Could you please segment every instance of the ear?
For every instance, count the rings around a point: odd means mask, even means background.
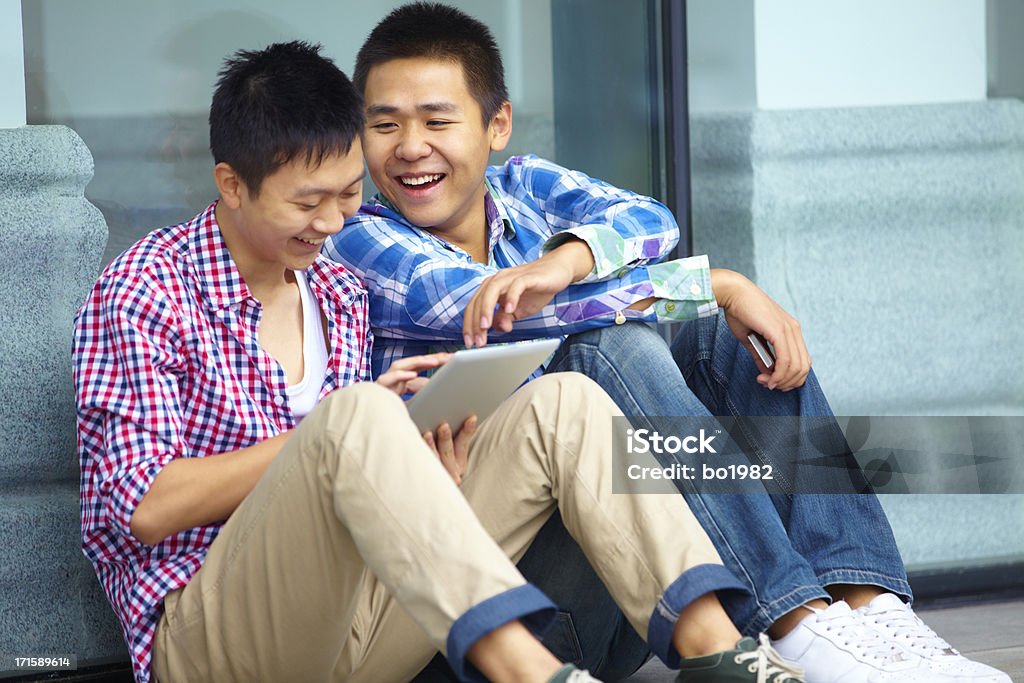
[[[490,148],[492,152],[500,152],[505,148],[509,140],[512,129],[512,111],[510,102],[505,101],[501,106],[492,119],[488,128],[490,139]]]
[[[246,191],[244,185],[234,168],[224,162],[220,162],[215,166],[213,171],[215,182],[222,200],[230,209],[238,209],[241,202],[241,193]]]

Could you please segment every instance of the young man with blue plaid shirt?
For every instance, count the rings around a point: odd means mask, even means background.
[[[486,26],[445,5],[415,3],[395,10],[375,28],[358,54],[354,80],[365,99],[367,122],[363,138],[369,172],[379,192],[324,249],[359,275],[369,289],[371,326],[376,337],[372,369],[378,372],[396,359],[425,352],[547,336],[569,336],[545,371],[578,370],[595,379],[635,421],[665,415],[824,417],[834,428],[830,438],[842,440],[813,372],[798,322],[743,275],[710,267],[706,256],[666,261],[679,236],[674,219],[663,205],[536,157],[514,157],[500,167],[487,167],[489,153],[503,150],[511,133],[511,115],[499,52]],[[808,682],[902,680],[1008,682],[1004,674],[960,656],[913,614],[904,567],[885,516],[874,494],[845,496],[799,493],[781,485],[756,496],[703,494],[684,479],[676,483],[729,567],[751,592],[722,600],[732,619],[744,633],[769,632],[780,652],[804,666]],[[551,524],[519,566],[561,604],[571,606],[576,623],[598,621],[607,627],[577,634],[585,664],[610,679],[642,663],[644,650],[600,594],[585,566],[575,564],[573,579],[552,580],[553,569],[574,558],[571,539]],[[797,475],[792,454],[813,447],[800,431],[773,427],[742,444],[792,482]],[[777,361],[770,369],[755,355],[747,336],[758,332],[774,346]],[[683,321],[683,330],[669,348],[647,324]],[[423,679],[443,675],[436,665]],[[564,561],[551,548],[564,548]]]

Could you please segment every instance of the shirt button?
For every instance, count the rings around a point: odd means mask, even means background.
[[[668,302],[665,307],[668,312],[670,313],[675,311],[676,309],[676,304],[673,302]]]
[[[621,278],[628,274],[629,270],[626,268],[622,268],[617,272],[616,276],[620,278]]]
[[[284,405],[285,401],[285,397],[282,395],[276,395],[273,400],[274,400],[275,405],[279,406],[279,407]]]
[[[626,321],[626,317],[622,311],[617,311],[615,315],[615,324],[618,325],[624,324]]]
[[[702,290],[698,284],[695,283],[691,285],[690,291],[694,296],[698,296],[701,294]]]

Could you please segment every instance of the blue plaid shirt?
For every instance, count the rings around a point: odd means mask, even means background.
[[[371,368],[375,377],[396,360],[407,356],[462,348],[463,311],[483,280],[501,268],[527,264],[574,236],[586,242],[594,255],[595,267],[587,277],[565,289],[537,314],[515,322],[511,333],[489,332],[488,341],[503,342],[564,335],[632,320],[667,323],[714,314],[717,309],[706,255],[662,262],[678,241],[678,227],[670,211],[655,200],[626,191],[531,155],[511,158],[505,164],[487,169],[485,206],[489,243],[488,264],[474,262],[468,252],[412,225],[384,199],[377,195],[325,245],[324,254],[344,264],[362,279],[370,294],[370,325],[375,338]],[[627,310],[628,306],[651,296],[659,300],[645,311]]]

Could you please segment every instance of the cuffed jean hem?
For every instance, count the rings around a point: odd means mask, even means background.
[[[760,633],[766,632],[771,625],[785,614],[816,599],[821,599],[830,603],[833,598],[819,585],[798,587],[764,605],[759,605],[754,617],[742,625],[737,623],[737,627],[744,636],[756,637]]]
[[[889,576],[871,571],[852,569],[833,569],[818,576],[820,583],[824,586],[840,584],[867,585],[877,586],[895,594],[912,604],[913,598],[911,587],[905,578]]]
[[[486,683],[487,679],[465,658],[469,648],[481,638],[499,627],[518,619],[533,633],[539,637],[552,625],[557,613],[556,605],[542,592],[531,584],[525,584],[501,593],[479,603],[468,610],[453,623],[447,639],[447,658],[456,676],[462,681],[472,681],[476,683]]]
[[[747,588],[740,582],[722,565],[702,564],[687,570],[666,589],[656,605],[648,625],[648,644],[652,652],[670,668],[679,668],[680,657],[672,642],[672,634],[681,612],[695,600],[705,594],[723,590],[736,590],[748,593]]]

